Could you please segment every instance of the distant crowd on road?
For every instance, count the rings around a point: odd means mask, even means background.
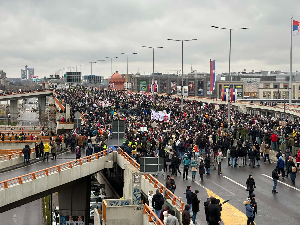
[[[191,170],[191,179],[195,181],[197,172],[202,182],[206,173],[208,177],[212,169],[218,169],[218,175],[222,174],[222,164],[226,158],[226,164],[234,168],[248,165],[253,168],[259,167],[261,158],[266,162],[270,162],[271,153],[277,156],[278,162],[272,174],[273,179],[276,180],[275,172],[285,175],[284,171],[291,175],[291,183],[295,183],[294,169],[300,165],[300,131],[298,119],[291,120],[269,116],[263,116],[246,114],[232,108],[230,121],[228,121],[227,105],[209,104],[199,101],[184,99],[182,108],[180,98],[166,95],[157,95],[151,96],[146,93],[136,93],[128,91],[105,90],[81,86],[77,86],[62,90],[55,90],[58,94],[57,98],[64,104],[70,104],[71,121],[75,120],[75,113],[79,112],[84,117],[84,125],[65,135],[64,141],[76,154],[76,158],[80,157],[82,151],[86,151],[86,156],[108,148],[106,141],[112,137],[111,121],[116,120],[125,120],[125,137],[123,141],[122,149],[139,162],[141,157],[146,156],[165,158],[164,170],[169,172],[174,176],[183,173],[183,179],[188,179]],[[151,117],[152,112],[158,112],[171,117],[162,120]]]

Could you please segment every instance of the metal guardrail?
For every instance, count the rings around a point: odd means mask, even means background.
[[[166,198],[171,200],[173,205],[176,206],[177,206],[180,208],[180,212],[182,212],[184,207],[184,203],[175,195],[169,190],[165,188],[165,187],[165,186],[154,177],[150,174],[144,174],[145,178],[150,184],[154,184],[154,187],[159,189],[162,194],[164,190],[165,189],[166,189]],[[118,152],[122,156],[135,167],[139,170],[140,169],[140,165],[125,152],[121,149],[119,147]]]
[[[15,152],[8,152],[6,155],[0,156],[0,162],[3,161],[10,160],[18,157],[22,157],[23,153],[22,154],[22,149],[17,149],[19,150],[12,150]],[[33,153],[35,150],[33,147],[30,152],[31,153]],[[8,151],[10,150],[5,150]]]
[[[65,108],[55,96],[55,101],[58,105],[62,111],[65,111]]]
[[[149,218],[148,220],[149,222],[153,222],[156,225],[164,225],[164,224],[151,209],[145,202],[143,213],[144,214],[148,214]],[[154,216],[155,220],[153,218]]]
[[[6,189],[14,186],[24,184],[22,183],[27,182],[35,180],[41,177],[48,176],[55,173],[59,173],[60,172],[68,169],[72,169],[75,166],[81,165],[98,159],[110,153],[108,150],[106,150],[101,152],[93,154],[93,155],[82,158],[65,163],[51,167],[31,173],[27,174],[17,177],[0,182],[0,190]]]

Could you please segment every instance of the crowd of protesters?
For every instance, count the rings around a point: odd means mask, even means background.
[[[198,171],[200,176],[200,182],[204,179],[204,174],[210,175],[212,169],[218,169],[218,174],[221,175],[223,158],[227,158],[226,164],[234,168],[244,167],[248,165],[253,168],[259,167],[262,159],[265,163],[270,162],[270,151],[275,151],[279,161],[272,174],[274,185],[277,177],[274,172],[285,176],[284,171],[291,175],[291,181],[295,185],[295,169],[299,164],[295,165],[295,160],[300,163],[300,138],[299,119],[291,120],[269,116],[249,115],[234,109],[231,112],[231,120],[229,124],[226,105],[208,104],[200,101],[184,100],[181,108],[181,98],[165,95],[158,95],[150,96],[146,93],[139,93],[91,88],[78,86],[63,90],[57,90],[59,100],[64,104],[70,104],[70,121],[74,121],[76,112],[80,112],[85,124],[79,128],[74,129],[71,133],[65,134],[63,140],[67,147],[76,152],[76,158],[80,158],[83,150],[88,155],[107,149],[107,141],[112,135],[111,122],[116,119],[125,120],[125,136],[123,142],[122,149],[139,162],[142,156],[161,157],[165,159],[164,170],[168,172],[173,176],[183,173],[182,179],[188,179],[190,169],[193,182]],[[209,199],[207,203],[208,211],[213,211],[214,218],[210,218],[212,214],[208,214],[207,222],[214,225],[220,210],[218,199]],[[161,121],[156,120],[151,117],[152,110],[170,115],[169,119]],[[249,201],[245,202],[246,208],[255,209],[255,196],[251,187],[249,195]],[[185,211],[197,211],[197,208],[193,209],[194,204],[190,203],[185,207]],[[173,182],[171,185],[171,177],[167,177],[170,190],[174,193]],[[195,224],[196,213],[192,217]],[[155,209],[159,217],[161,212]],[[285,163],[282,164],[283,158],[285,154]],[[254,187],[251,182],[249,186]],[[196,191],[193,195],[197,195]],[[196,197],[193,201],[197,201]]]

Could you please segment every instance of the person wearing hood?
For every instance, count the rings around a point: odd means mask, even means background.
[[[248,200],[244,201],[244,204],[246,208],[246,215],[248,219],[247,220],[247,225],[254,225],[253,216],[254,218],[254,207],[251,207],[250,202],[251,204],[251,200],[250,199],[246,199]]]
[[[25,145],[25,146],[22,151],[22,152],[24,156],[24,164],[29,163],[30,154],[30,150],[29,145]]]
[[[190,212],[190,207],[189,205],[185,205],[185,208],[182,213],[182,225],[190,225],[190,215],[189,210]]]
[[[255,208],[254,209],[253,213],[254,217],[253,215],[253,222],[255,219],[255,215],[257,214],[257,210],[258,206],[257,208],[257,203],[255,199],[255,194],[252,194],[250,197],[250,203],[251,207]]]
[[[177,217],[175,216],[175,212],[174,210],[170,210],[170,213],[165,223],[167,225],[179,225],[179,223]]]
[[[190,206],[189,210],[189,214],[190,213],[192,205],[192,195],[191,186],[187,186],[186,193],[187,204]]]
[[[256,189],[255,182],[252,175],[250,173],[249,177],[246,182],[247,187],[247,191],[249,191],[249,196],[251,196],[253,194],[254,190],[255,187]]]
[[[90,144],[89,142],[88,147],[86,150],[86,156],[89,156],[93,154],[93,150],[91,142]]]
[[[206,171],[207,176],[208,175],[210,175],[210,158],[209,154],[206,154],[206,158],[204,159]]]
[[[284,165],[284,161],[282,157],[283,156],[280,156],[277,162],[277,167],[276,165],[277,169],[278,167],[279,173],[282,172],[282,179],[284,179],[285,175]]]
[[[191,162],[188,156],[184,156],[186,157],[184,158],[182,163],[184,167],[183,176],[183,181],[186,177],[186,180],[188,180],[188,171],[191,164]]]
[[[44,145],[44,156],[43,160],[44,162],[47,157],[47,161],[48,163],[48,159],[50,150],[50,146],[47,141]]]

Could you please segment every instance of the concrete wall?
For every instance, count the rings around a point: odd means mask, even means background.
[[[0,161],[0,169],[2,169],[13,166],[19,164],[23,163],[24,161],[24,156],[19,157],[19,155],[17,155],[13,158],[11,158],[11,160]],[[36,156],[35,152],[32,152],[30,156],[30,159],[35,159],[35,155]]]
[[[34,142],[30,142],[18,143],[17,142],[5,143],[0,142],[0,149],[4,149],[8,150],[13,149],[11,150],[16,149],[22,149],[24,148],[26,144],[28,144],[30,148],[34,148],[35,147],[35,143]],[[41,140],[37,140],[38,144]],[[43,142],[44,143],[45,143],[44,139]]]
[[[143,206],[134,206],[130,205],[132,206],[117,206],[113,207],[107,206],[106,209],[106,222],[103,223],[106,225],[141,225],[141,221],[143,221]]]
[[[94,160],[90,162],[85,163],[82,165],[78,165],[71,168],[66,169],[60,172],[54,172],[53,174],[49,174],[49,176],[41,176],[34,180],[28,180],[22,184],[18,184],[5,189],[0,189],[0,207],[7,205],[25,198],[48,190],[62,185],[81,178],[88,176],[101,170],[105,168],[112,168],[113,166],[112,159],[113,161],[113,154],[117,154],[116,152],[107,155],[107,156],[99,158],[98,160]]]
[[[105,186],[105,190],[106,196],[110,198],[114,198],[114,199],[119,197],[118,195],[117,197],[117,193],[114,190],[112,186],[107,182],[106,178],[104,178],[102,174],[100,173],[102,172],[98,172],[96,175],[96,178],[97,180],[100,184],[104,184]]]

